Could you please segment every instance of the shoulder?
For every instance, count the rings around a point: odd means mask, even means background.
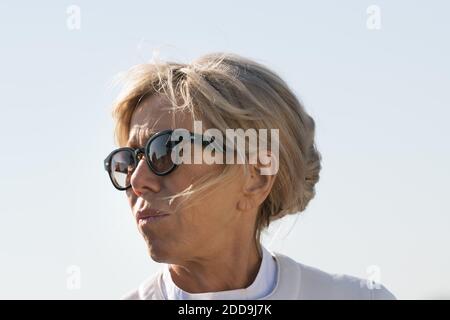
[[[161,270],[157,272],[150,277],[145,280],[138,288],[131,291],[124,295],[119,299],[123,300],[159,300],[164,299],[161,293],[160,288],[160,283],[162,274]]]
[[[363,279],[348,275],[331,274],[314,267],[309,266],[298,262],[287,256],[275,252],[275,256],[279,263],[280,269],[280,284],[289,283],[285,280],[291,278],[293,274],[297,282],[296,299],[305,299],[324,300],[328,299],[345,300],[389,300],[396,299],[394,295],[387,289],[383,285],[369,282],[367,279]],[[292,292],[292,281],[289,284]]]

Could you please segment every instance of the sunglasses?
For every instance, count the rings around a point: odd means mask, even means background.
[[[183,141],[183,136],[179,136],[178,141],[173,141],[172,136],[175,130],[169,129],[154,134],[149,139],[144,148],[140,148],[122,147],[111,152],[104,161],[104,167],[107,172],[114,187],[119,190],[123,191],[131,187],[131,176],[140,161],[144,155],[149,168],[153,173],[159,176],[165,176],[174,171],[178,165],[172,161],[172,152],[173,148]],[[203,141],[203,135],[201,135],[190,132],[190,142],[201,141],[203,147],[212,143],[215,140],[207,141]]]

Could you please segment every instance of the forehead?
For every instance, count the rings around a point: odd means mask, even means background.
[[[130,130],[129,134],[128,145],[144,145],[148,139],[153,133],[169,129],[184,128],[192,131],[192,120],[188,114],[180,112],[175,112],[169,107],[170,103],[165,97],[158,95],[152,95],[143,99],[133,113],[130,122]]]

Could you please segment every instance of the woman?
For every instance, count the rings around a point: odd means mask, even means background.
[[[319,178],[321,156],[315,146],[314,137],[315,123],[283,80],[271,70],[251,60],[234,54],[215,53],[206,55],[188,64],[161,62],[136,66],[128,72],[124,88],[114,107],[116,141],[121,148],[114,150],[105,160],[105,167],[115,188],[125,191],[139,230],[146,242],[150,256],[155,261],[163,264],[161,270],[141,284],[139,288],[126,295],[124,299],[394,299],[393,295],[381,285],[371,289],[363,280],[348,276],[337,277],[297,262],[284,255],[268,251],[260,242],[260,234],[271,222],[288,214],[295,214],[304,210],[315,194],[314,187]],[[276,135],[261,138],[270,149],[261,148],[255,152],[253,139],[248,147],[230,143],[231,138],[225,135],[228,129],[257,132],[261,129],[275,130]],[[200,162],[190,161],[195,150],[204,152]],[[225,138],[214,140],[206,131],[224,134]],[[265,157],[270,161],[250,161],[255,154]],[[174,132],[189,133],[181,139],[174,139]],[[200,121],[204,131],[198,133],[196,121]],[[183,157],[183,161],[177,163],[174,154]],[[267,169],[276,169],[267,174]]]

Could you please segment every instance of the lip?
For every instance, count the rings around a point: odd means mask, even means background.
[[[149,218],[154,218],[161,217],[169,215],[168,213],[158,209],[146,208],[148,209],[138,210],[136,216],[136,221],[139,223],[140,220],[145,220]]]

